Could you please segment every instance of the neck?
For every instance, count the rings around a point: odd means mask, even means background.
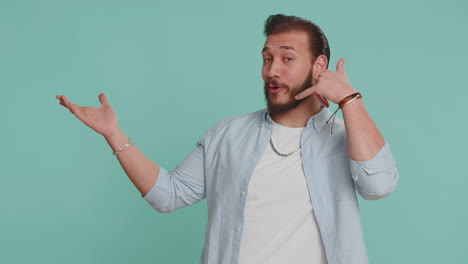
[[[314,115],[318,113],[321,109],[320,104],[317,99],[313,96],[309,96],[308,98],[297,107],[287,112],[283,113],[274,114],[270,114],[271,118],[277,123],[284,126],[289,127],[295,128],[300,127],[305,127],[309,119]]]

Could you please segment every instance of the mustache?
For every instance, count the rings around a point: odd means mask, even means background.
[[[267,87],[271,86],[279,87],[284,88],[288,88],[289,90],[289,86],[286,84],[282,82],[275,80],[270,80],[269,82],[265,82],[264,84],[265,88],[269,88]]]

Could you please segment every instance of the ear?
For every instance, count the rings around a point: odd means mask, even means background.
[[[319,74],[325,70],[327,69],[328,64],[328,60],[326,56],[324,55],[319,55],[315,60],[313,63],[313,78],[316,79],[317,79]]]

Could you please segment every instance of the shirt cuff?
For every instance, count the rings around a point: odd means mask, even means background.
[[[154,209],[160,212],[166,212],[166,210],[170,196],[169,188],[170,178],[171,177],[168,171],[161,167],[160,168],[158,177],[154,185],[150,191],[143,197]]]
[[[395,162],[391,153],[388,143],[386,142],[385,144],[372,159],[365,161],[361,162],[350,159],[351,172],[353,176],[353,180],[357,181],[361,171],[368,175],[376,174],[382,172],[392,170],[395,166]]]

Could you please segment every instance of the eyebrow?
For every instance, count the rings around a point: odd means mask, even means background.
[[[288,50],[292,50],[297,52],[295,48],[291,46],[281,46],[278,48]],[[265,47],[262,49],[262,53],[266,52],[267,51],[271,49],[269,47]]]

